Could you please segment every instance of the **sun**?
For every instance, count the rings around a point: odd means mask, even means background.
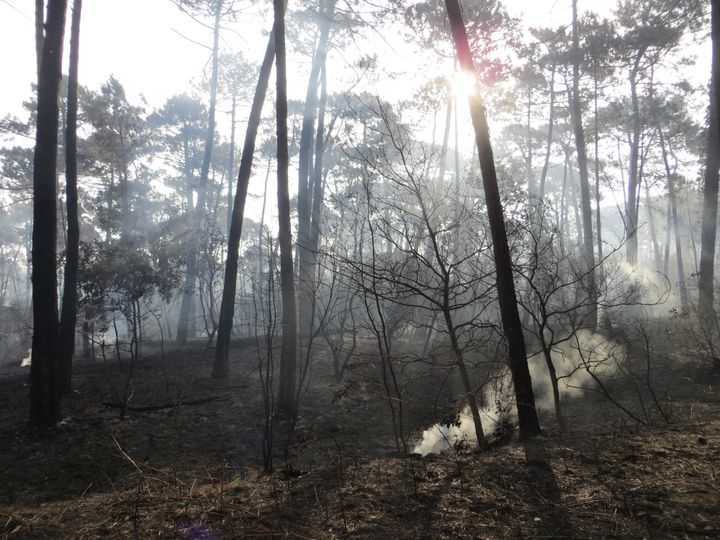
[[[459,100],[466,99],[477,91],[477,80],[475,74],[464,70],[458,70],[450,78],[450,86],[453,97]]]

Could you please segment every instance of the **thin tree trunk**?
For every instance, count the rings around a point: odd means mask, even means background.
[[[645,191],[646,207],[648,215],[648,223],[650,230],[651,243],[653,248],[653,257],[655,260],[655,268],[657,272],[661,272],[662,268],[662,262],[655,223],[655,221],[649,189],[646,177],[643,177],[643,182],[645,186]]]
[[[219,35],[223,0],[217,0],[215,10],[215,17],[213,35],[212,66],[210,84],[210,100],[208,112],[208,125],[206,134],[204,155],[198,187],[198,195],[194,213],[194,220],[192,233],[195,237],[189,243],[189,248],[187,253],[186,276],[176,338],[176,342],[180,345],[186,344],[190,331],[191,313],[198,268],[198,257],[202,242],[203,223],[205,215],[205,202],[207,195],[207,187],[214,143],[215,127],[215,118],[217,98]]]
[[[553,64],[551,73],[550,88],[550,99],[548,125],[546,150],[544,163],[540,179],[540,186],[538,196],[541,202],[544,200],[545,192],[545,185],[550,161],[552,145],[555,114],[555,96],[554,85],[556,69],[556,65]]]
[[[281,416],[287,419],[294,419],[296,411],[295,392],[296,381],[297,325],[294,271],[293,265],[288,176],[289,159],[288,154],[286,61],[285,46],[285,0],[274,0],[276,67],[277,162],[277,194],[279,227],[278,238],[280,250],[282,309],[282,332],[278,410]]]
[[[693,222],[693,217],[691,211],[689,198],[690,196],[687,187],[685,190],[685,206],[687,217],[687,229],[691,240],[691,244],[693,251],[694,272],[699,275],[699,261],[697,247],[697,242],[695,236],[695,225]]]
[[[44,28],[45,20],[45,0],[35,0],[35,15],[34,19],[35,29],[36,66],[37,75],[39,82],[42,61],[43,47],[45,33]]]
[[[326,0],[320,3],[322,7],[319,16],[319,37],[309,79],[303,116],[303,122],[300,140],[298,174],[298,230],[297,247],[300,320],[300,339],[306,339],[312,334],[313,308],[315,289],[313,266],[314,254],[310,253],[312,209],[312,154],[314,139],[313,135],[316,112],[318,107],[318,91],[321,71],[324,67],[335,4],[335,0]]]
[[[59,330],[60,347],[59,390],[63,395],[71,392],[72,363],[75,347],[75,330],[77,314],[78,293],[77,289],[79,254],[79,228],[77,178],[77,122],[79,43],[82,0],[74,0],[73,4],[71,26],[69,71],[67,105],[66,140],[66,198],[67,220],[66,261],[64,271],[63,296]]]
[[[324,203],[324,157],[326,140],[325,131],[325,118],[327,102],[327,89],[326,70],[324,65],[321,74],[321,95],[318,110],[318,124],[315,143],[315,159],[312,180],[313,191],[312,202],[311,227],[310,241],[311,271],[314,280],[318,280],[317,258],[320,246],[322,211]],[[327,132],[328,141],[337,117],[333,117]]]
[[[59,94],[62,71],[63,42],[67,0],[49,0],[38,85],[37,122],[36,143],[34,155],[33,191],[32,278],[33,322],[32,355],[30,378],[30,422],[35,425],[51,426],[58,420],[60,413],[60,403],[57,385],[58,363],[58,310],[56,256],[57,222],[56,185],[59,101]]]
[[[594,155],[595,161],[594,165],[595,187],[596,223],[596,230],[598,254],[598,261],[601,263],[604,259],[602,237],[602,224],[601,213],[600,172],[599,143],[598,110],[598,85],[597,74],[595,71],[594,76]],[[600,283],[604,281],[602,264],[600,263],[598,276],[596,276]]]
[[[712,63],[712,75],[710,97],[710,111],[704,188],[703,195],[703,214],[701,234],[701,251],[699,279],[699,301],[698,306],[700,317],[709,318],[715,315],[714,306],[714,276],[717,222],[719,170],[720,166],[720,123],[718,117],[720,113],[720,0],[711,0]]]
[[[573,84],[571,110],[580,179],[580,188],[583,231],[585,272],[587,272],[584,285],[591,299],[587,313],[586,326],[591,329],[595,329],[597,325],[597,291],[595,271],[594,240],[592,226],[592,210],[589,185],[589,179],[584,129],[582,123],[581,101],[579,87],[579,72],[581,59],[579,45],[577,11],[577,0],[573,0],[572,6],[573,14],[572,34],[573,38]]]
[[[233,185],[235,157],[236,116],[237,104],[237,83],[236,80],[233,84],[233,91],[231,109],[231,126],[230,145],[228,162],[227,183],[227,219],[226,228],[228,232],[228,236],[232,224],[233,202]]]
[[[681,302],[681,309],[685,314],[689,311],[690,305],[685,278],[684,267],[681,232],[678,215],[676,190],[673,176],[670,170],[664,136],[662,129],[659,129],[659,138],[663,160],[665,168],[668,185],[668,194],[673,225],[675,236],[675,242],[677,265],[678,280]]]
[[[509,362],[515,390],[520,437],[528,437],[540,434],[540,428],[527,360],[524,337],[518,311],[511,260],[504,219],[484,105],[479,95],[475,93],[469,97],[469,103],[483,181],[495,257],[497,288],[504,333],[506,338],[509,356]],[[445,0],[451,31],[455,45],[456,52],[461,68],[470,73],[476,72],[458,0]]]
[[[629,78],[630,82],[632,109],[632,130],[630,144],[630,167],[628,179],[626,216],[626,229],[627,239],[626,254],[627,262],[634,267],[638,265],[638,245],[637,228],[638,224],[637,207],[637,202],[639,187],[639,160],[641,129],[641,120],[639,106],[639,100],[637,92],[637,76],[639,65],[644,53],[644,48],[638,52]]]
[[[257,135],[275,53],[275,34],[271,32],[260,71],[246,131],[238,177],[238,183],[234,201],[228,238],[227,258],[225,268],[223,291],[222,296],[212,377],[218,379],[226,378],[229,373],[229,350],[234,316],[240,242],[249,182],[251,174]],[[262,250],[259,257],[262,258]]]
[[[668,276],[669,272],[669,262],[670,250],[672,227],[672,220],[671,201],[669,195],[666,198],[666,228],[665,233],[662,271],[663,275]]]

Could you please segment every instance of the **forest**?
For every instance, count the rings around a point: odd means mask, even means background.
[[[86,85],[83,60],[109,44],[94,42],[96,17],[83,18],[83,0],[0,1],[0,14],[22,13],[32,49],[2,53],[27,57],[33,68],[22,103],[0,98],[0,539],[101,538],[223,539],[228,538],[720,538],[720,296],[716,291],[718,185],[720,180],[720,0],[619,0],[611,2],[478,0],[272,0],[166,0],[156,3],[195,30],[188,36],[162,17],[151,23],[173,31],[204,59],[186,86],[162,85],[162,67],[139,84],[165,91],[161,102],[127,90],[134,83],[116,75]],[[191,61],[166,57],[169,66]]]

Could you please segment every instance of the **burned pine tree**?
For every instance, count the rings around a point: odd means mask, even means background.
[[[30,423],[37,425],[52,425],[58,420],[60,413],[60,404],[58,388],[58,308],[56,247],[57,229],[56,197],[57,193],[56,179],[59,111],[59,93],[62,74],[62,57],[64,32],[67,4],[67,0],[49,0],[48,4],[38,85],[37,122],[36,143],[34,157],[33,190],[32,276],[33,326],[30,398]]]
[[[514,384],[520,433],[521,437],[530,437],[540,433],[540,427],[527,360],[525,344],[517,303],[512,266],[497,178],[484,105],[479,95],[475,93],[469,97],[469,102],[483,182],[490,225],[495,260],[498,295],[504,332],[507,342],[510,368]],[[445,0],[446,7],[457,56],[461,68],[470,73],[475,72],[474,63],[468,41],[459,1],[455,0]]]

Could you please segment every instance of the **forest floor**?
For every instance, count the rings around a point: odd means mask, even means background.
[[[275,473],[263,474],[261,444],[263,417],[256,367],[251,354],[237,355],[232,364],[232,378],[222,382],[210,380],[207,355],[200,346],[139,361],[127,389],[132,409],[123,417],[113,405],[125,391],[127,378],[114,364],[81,365],[76,368],[74,393],[63,401],[63,422],[47,432],[27,428],[27,369],[5,367],[0,375],[0,538],[170,538],[199,539],[262,538],[720,538],[720,391],[706,379],[698,382],[686,378],[683,394],[667,401],[672,422],[640,428],[595,399],[578,408],[563,435],[549,427],[541,437],[527,441],[508,440],[482,452],[467,448],[424,457],[396,451],[385,403],[362,378],[351,384],[335,384],[330,371],[317,368],[286,458],[275,457]],[[406,429],[415,443],[432,421],[424,412],[409,419]]]

